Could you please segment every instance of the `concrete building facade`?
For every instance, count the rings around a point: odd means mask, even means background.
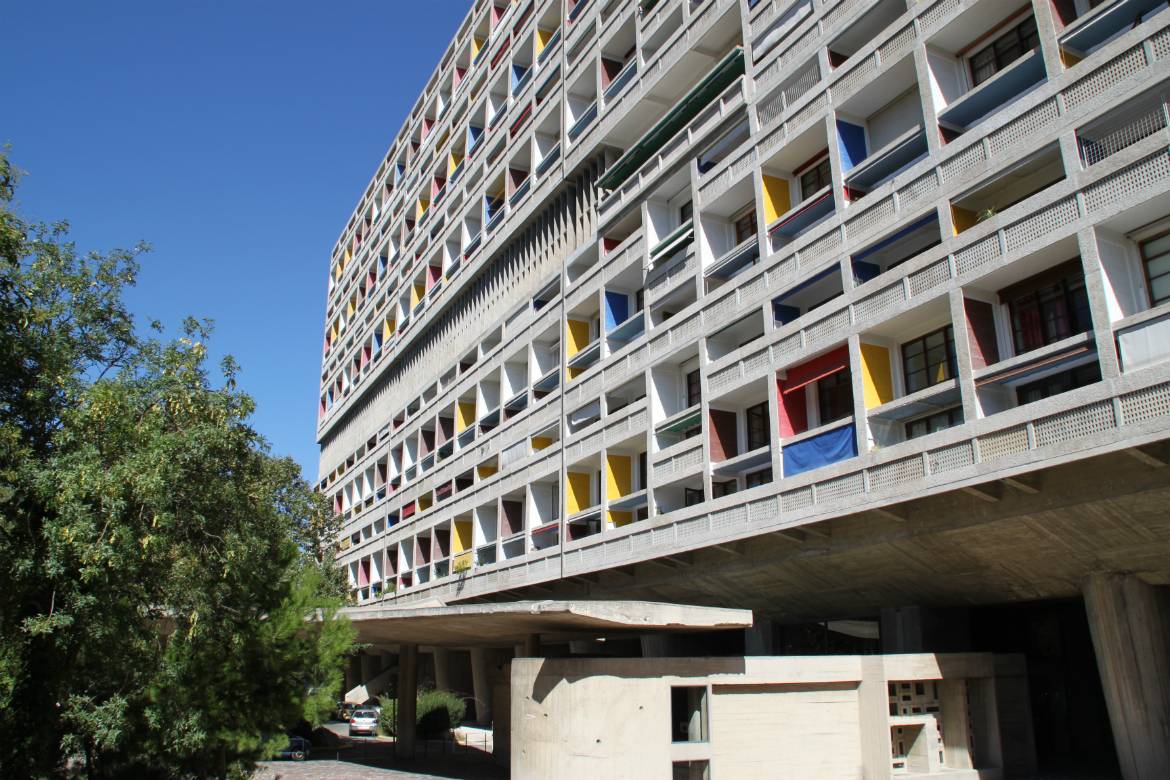
[[[1127,778],[1170,777],[1170,695],[1165,587],[1170,577],[1170,119],[1170,10],[1154,0],[476,0],[341,233],[331,258],[319,411],[320,487],[344,521],[338,552],[359,609],[555,598],[635,599],[752,609],[756,625],[737,639],[647,636],[636,653],[659,656],[981,652],[1020,657],[1028,676],[1028,711],[1040,767],[1098,759]],[[596,654],[600,647],[575,640],[552,652]]]

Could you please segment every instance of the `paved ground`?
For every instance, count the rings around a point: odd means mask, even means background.
[[[399,761],[394,755],[394,740],[389,738],[348,737],[345,723],[332,723],[325,726],[338,736],[340,744],[337,748],[314,747],[310,760],[299,762],[283,760],[263,762],[252,780],[431,780],[437,777],[464,780],[507,780],[508,771],[492,763],[490,733],[474,729],[459,729],[457,745],[435,741],[419,745],[415,761]]]

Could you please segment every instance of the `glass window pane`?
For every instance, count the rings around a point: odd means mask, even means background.
[[[1170,274],[1151,280],[1151,296],[1155,303],[1159,303],[1170,298]]]
[[[1170,254],[1164,254],[1151,257],[1147,260],[1147,268],[1150,276],[1157,276],[1165,273],[1170,272]]]
[[[1142,251],[1145,256],[1149,257],[1170,252],[1170,233],[1166,235],[1153,239],[1142,244]]]

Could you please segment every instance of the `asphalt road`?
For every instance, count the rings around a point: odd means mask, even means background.
[[[349,737],[347,725],[341,721],[325,725],[339,737],[340,745],[336,748],[314,747],[310,759],[302,762],[279,760],[261,762],[253,780],[431,780],[436,777],[466,780],[506,780],[508,773],[506,769],[495,765],[490,754],[474,747],[455,747],[435,741],[427,744],[429,755],[424,755],[422,744],[414,761],[400,761],[394,755],[394,739],[385,737]],[[471,730],[460,732],[460,741],[474,746],[485,744],[485,733]],[[486,741],[490,746],[490,733],[486,733]]]

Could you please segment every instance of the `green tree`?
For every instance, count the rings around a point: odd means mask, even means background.
[[[68,225],[29,223],[13,211],[16,177],[5,155],[0,154],[0,778],[45,777],[72,769],[92,777],[219,777],[240,774],[283,741],[283,731],[303,718],[316,723],[330,710],[340,688],[343,658],[353,644],[353,628],[337,614],[344,585],[331,561],[330,546],[336,520],[290,459],[273,457],[263,439],[248,423],[254,402],[237,388],[237,366],[227,359],[214,382],[206,365],[207,324],[188,319],[178,339],[139,338],[121,296],[134,281],[140,248],[81,256],[68,238]]]

